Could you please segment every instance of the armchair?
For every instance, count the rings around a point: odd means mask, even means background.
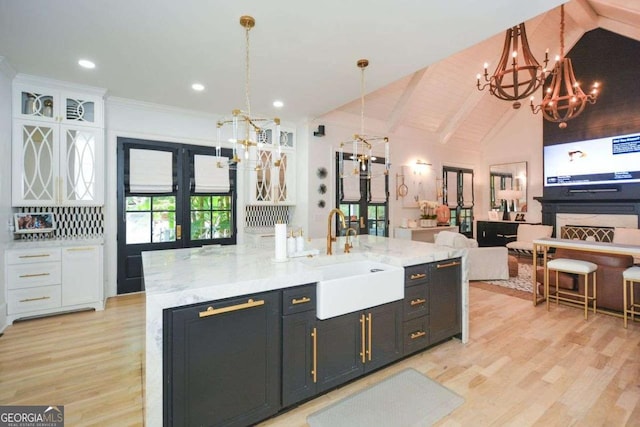
[[[543,238],[551,237],[554,228],[550,225],[534,224],[520,224],[517,229],[517,235],[516,240],[506,244],[506,247],[518,254],[532,255],[533,251],[533,240]]]
[[[478,247],[477,240],[468,238],[462,234],[456,232],[446,231],[441,231],[435,237],[435,245],[459,248],[466,248],[468,252],[468,280],[507,280],[509,277],[508,260],[508,251],[506,247]]]

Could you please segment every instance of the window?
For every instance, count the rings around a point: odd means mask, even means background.
[[[459,226],[459,232],[469,237],[473,237],[473,208],[474,204],[473,191],[473,183],[474,175],[473,170],[445,166],[443,169],[443,203],[449,207],[451,215],[451,219],[450,224]]]
[[[358,234],[368,234],[387,237],[389,235],[388,206],[388,175],[384,175],[384,158],[377,158],[373,163],[371,177],[367,177],[367,171],[357,168],[361,173],[342,178],[336,172],[336,205],[344,214],[347,227],[355,229]],[[342,230],[336,225],[338,234],[345,235],[346,229]],[[336,154],[336,171],[339,170],[339,158]],[[345,153],[343,157],[348,158],[351,154]]]
[[[171,242],[176,240],[175,230],[176,220],[176,200],[175,196],[128,196],[126,199],[126,244],[143,244],[150,243]]]
[[[192,195],[190,198],[190,212],[191,220],[190,224],[191,228],[190,235],[192,241],[199,240],[205,240],[230,237],[233,231],[231,197],[227,195]]]

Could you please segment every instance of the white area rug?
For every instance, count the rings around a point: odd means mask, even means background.
[[[307,421],[311,427],[372,427],[376,426],[393,427],[422,427],[431,425],[450,413],[464,402],[464,398],[413,369],[406,369],[366,389],[351,395],[308,416]]]
[[[531,274],[532,270],[532,265],[525,263],[520,263],[518,267],[518,277],[511,277],[507,280],[484,281],[487,283],[528,292],[532,292],[532,278]]]

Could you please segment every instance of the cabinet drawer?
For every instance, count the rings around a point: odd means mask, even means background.
[[[6,256],[7,264],[25,264],[49,262],[56,261],[60,261],[61,257],[60,248],[43,248],[41,249],[14,249],[6,251]]]
[[[429,345],[429,316],[424,316],[403,323],[404,347],[404,354],[406,355],[425,348]]]
[[[61,307],[61,285],[54,285],[52,286],[45,286],[33,288],[10,290],[8,291],[7,312],[8,315],[26,313],[41,310],[56,308]]]
[[[412,286],[416,284],[425,283],[428,281],[427,270],[427,264],[421,264],[417,265],[405,267],[405,287]]]
[[[305,285],[283,290],[282,299],[283,315],[292,314],[316,309],[316,284],[308,284],[310,285]]]
[[[428,286],[425,284],[421,285],[409,287],[405,290],[404,307],[404,320],[408,320],[423,316],[428,314],[429,301],[428,292]]]
[[[8,289],[14,289],[31,288],[40,286],[57,285],[61,283],[61,266],[60,262],[49,262],[43,263],[9,265],[7,268],[7,285]]]

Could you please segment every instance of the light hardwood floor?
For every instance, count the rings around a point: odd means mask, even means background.
[[[305,426],[306,416],[328,404],[359,390],[407,367],[414,368],[462,395],[466,401],[460,408],[439,422],[438,426],[486,426],[490,425],[535,426],[640,426],[640,322],[631,323],[625,331],[621,319],[600,314],[592,315],[585,321],[579,309],[565,306],[553,307],[548,313],[544,306],[533,307],[530,300],[488,290],[492,285],[471,284],[470,293],[470,342],[466,345],[457,340],[449,341],[304,404],[278,417],[265,421],[262,426]],[[21,322],[7,328],[0,340],[0,404],[64,404],[67,426],[99,425],[104,426],[143,425],[142,367],[144,324],[144,294],[110,298],[104,312],[83,312]]]

